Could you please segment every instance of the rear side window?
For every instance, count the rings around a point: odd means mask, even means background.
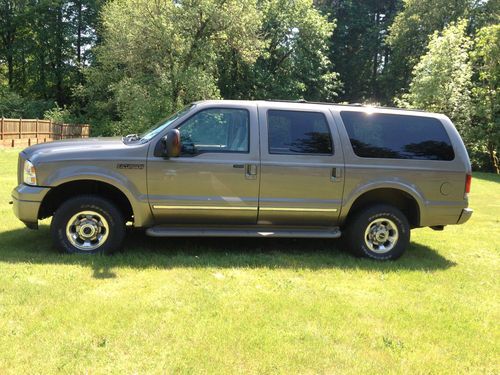
[[[268,110],[268,120],[269,154],[327,154],[331,155],[333,152],[332,140],[327,121],[325,117],[322,113],[314,112],[290,111],[280,110]]]
[[[444,160],[448,161],[454,159],[454,152],[449,138],[442,124],[439,120],[432,118],[417,116],[341,111],[341,116],[349,136],[355,154],[361,157],[376,158],[431,160]]]

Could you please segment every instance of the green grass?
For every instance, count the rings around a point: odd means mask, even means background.
[[[500,180],[498,176],[475,173],[470,204],[476,211],[467,225],[447,227],[443,233],[421,228],[412,232],[412,243],[407,253],[399,261],[382,263],[364,259],[356,259],[341,251],[339,243],[324,240],[218,239],[151,239],[138,232],[129,233],[124,252],[111,257],[95,257],[58,254],[51,246],[47,220],[38,232],[26,229],[14,216],[8,202],[15,183],[17,150],[0,150],[0,373],[88,373],[92,374],[117,373],[364,373],[500,373],[499,320]]]

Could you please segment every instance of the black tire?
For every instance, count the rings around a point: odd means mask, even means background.
[[[63,203],[56,211],[52,219],[51,226],[51,233],[54,243],[61,251],[69,253],[102,254],[110,254],[120,248],[125,235],[125,221],[123,215],[115,205],[106,199],[93,195],[81,195],[70,199]],[[76,232],[77,228],[81,228],[87,223],[88,231],[92,233],[97,233],[93,241],[89,238],[87,242],[83,241],[78,235],[76,240],[71,240],[67,234],[67,228],[69,224],[70,232]],[[85,221],[84,225],[80,226],[72,226],[68,223],[77,215],[77,219],[82,218],[78,223]],[[90,247],[87,249],[83,249],[76,246],[77,245],[84,247],[86,242]],[[85,212],[92,212],[97,215],[82,214]],[[103,239],[100,245],[98,238]]]
[[[348,249],[356,256],[361,256],[379,260],[394,260],[399,258],[405,251],[410,241],[410,227],[407,218],[398,208],[388,205],[384,205],[380,204],[367,207],[354,214],[354,215],[348,222],[344,233]],[[377,228],[381,229],[379,234]],[[387,241],[383,241],[387,236]],[[391,239],[394,240],[392,245]]]

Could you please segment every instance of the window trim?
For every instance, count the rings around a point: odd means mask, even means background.
[[[246,151],[226,150],[213,150],[207,151],[203,150],[198,153],[194,154],[187,154],[181,152],[181,157],[195,157],[202,154],[210,153],[218,154],[222,153],[233,154],[250,154],[251,148],[251,114],[248,108],[238,107],[218,107],[213,107],[203,108],[196,112],[192,114],[187,118],[173,128],[180,130],[180,126],[181,127],[192,118],[197,115],[205,111],[212,110],[241,110],[247,113],[248,122],[248,126],[247,130],[248,134],[247,149]]]
[[[362,156],[357,154],[352,143],[351,137],[348,131],[346,123],[343,117],[342,118],[342,113],[366,113],[363,111],[356,111],[342,110],[338,112],[341,120],[346,133],[353,156],[357,158],[363,159],[380,160],[380,159],[387,160],[404,161],[419,162],[452,162],[456,160],[457,154],[454,144],[446,127],[444,123],[439,119],[435,117],[414,115],[412,114],[401,114],[393,113],[375,112],[371,114],[376,115],[385,115],[403,117],[407,117],[429,119],[435,120],[438,122],[447,138],[448,138],[449,144],[453,151],[453,158],[448,160],[444,159],[439,159],[409,158],[391,158],[387,157],[367,156]]]
[[[282,155],[313,156],[331,156],[335,155],[335,145],[329,122],[327,117],[324,112],[320,111],[307,110],[285,109],[268,108],[266,111],[266,116],[267,138],[267,151],[269,155]],[[313,153],[285,152],[281,153],[271,152],[270,136],[269,125],[269,111],[286,112],[308,113],[317,114],[321,114],[323,117],[327,126],[327,130],[330,138],[331,149],[331,153]]]

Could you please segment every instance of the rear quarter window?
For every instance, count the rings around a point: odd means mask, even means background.
[[[354,152],[357,156],[369,158],[409,159],[426,160],[440,160],[449,161],[454,159],[454,153],[452,145],[443,125],[438,119],[420,116],[385,114],[350,111],[341,111],[340,114],[346,128]]]

